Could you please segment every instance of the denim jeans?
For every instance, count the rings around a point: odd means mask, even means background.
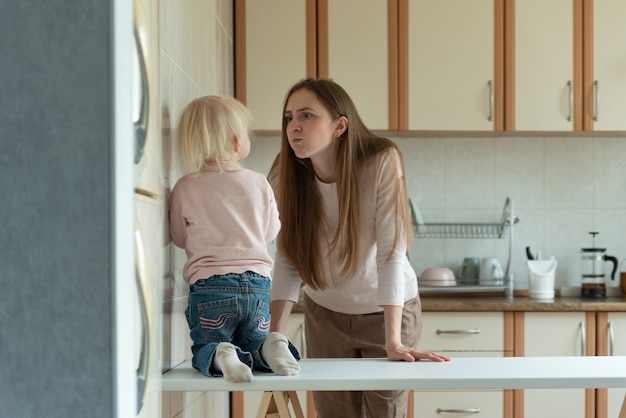
[[[235,345],[240,361],[255,370],[268,372],[272,371],[261,356],[260,349],[269,332],[270,318],[269,304],[271,281],[266,277],[249,271],[242,274],[229,273],[199,280],[190,286],[189,300],[186,315],[192,341],[193,367],[208,376],[222,376],[221,372],[212,367],[216,347],[222,342],[228,342]],[[293,344],[289,343],[290,350],[296,359],[301,359]]]

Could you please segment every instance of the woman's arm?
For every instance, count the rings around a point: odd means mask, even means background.
[[[275,300],[271,302],[271,306],[270,310],[271,314],[270,327],[270,332],[278,332],[284,335],[286,331],[288,321],[292,308],[295,303],[293,301],[285,300]]]
[[[401,328],[403,307],[387,305],[384,308],[385,334],[387,356],[389,360],[413,362],[417,360],[425,359],[438,362],[449,361],[449,358],[435,353],[404,346],[401,340]]]

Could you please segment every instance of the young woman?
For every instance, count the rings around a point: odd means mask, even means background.
[[[363,124],[351,99],[342,87],[330,80],[308,79],[295,84],[286,95],[281,150],[272,167],[269,177],[275,191],[282,224],[278,237],[271,306],[272,314],[271,331],[285,332],[288,317],[303,285],[307,355],[313,358],[385,357],[391,360],[412,362],[417,360],[448,361],[448,357],[416,349],[421,332],[421,312],[416,276],[406,257],[406,251],[412,235],[402,157],[398,147],[390,140],[376,136]],[[316,392],[313,397],[319,418],[346,417],[363,418],[405,417],[409,391],[378,391],[374,392]]]
[[[267,243],[275,239],[280,227],[280,223],[273,191],[263,175],[243,168],[238,163],[248,156],[250,149],[248,128],[251,115],[244,105],[232,98],[223,96],[206,96],[193,100],[182,113],[177,129],[177,153],[182,166],[191,172],[178,180],[172,192],[170,202],[170,233],[173,243],[185,250],[188,258],[183,273],[185,281],[190,285],[189,302],[186,314],[192,340],[193,367],[208,376],[223,375],[230,382],[246,382],[252,380],[252,370],[272,371],[280,375],[299,374],[299,353],[283,334],[273,332],[268,335],[270,318],[269,312],[272,260],[267,252]]]

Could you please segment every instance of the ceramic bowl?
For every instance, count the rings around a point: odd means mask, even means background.
[[[418,282],[422,285],[429,286],[455,286],[456,282],[454,273],[451,269],[447,268],[426,268],[422,273]]]

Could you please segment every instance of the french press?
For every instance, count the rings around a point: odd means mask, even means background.
[[[589,232],[593,238],[593,247],[589,248],[582,248],[581,252],[582,258],[582,278],[581,297],[586,298],[606,298],[606,288],[604,264],[607,260],[613,263],[613,269],[611,275],[611,280],[615,280],[615,275],[618,264],[617,258],[606,254],[606,248],[595,248],[595,238],[600,232]]]

